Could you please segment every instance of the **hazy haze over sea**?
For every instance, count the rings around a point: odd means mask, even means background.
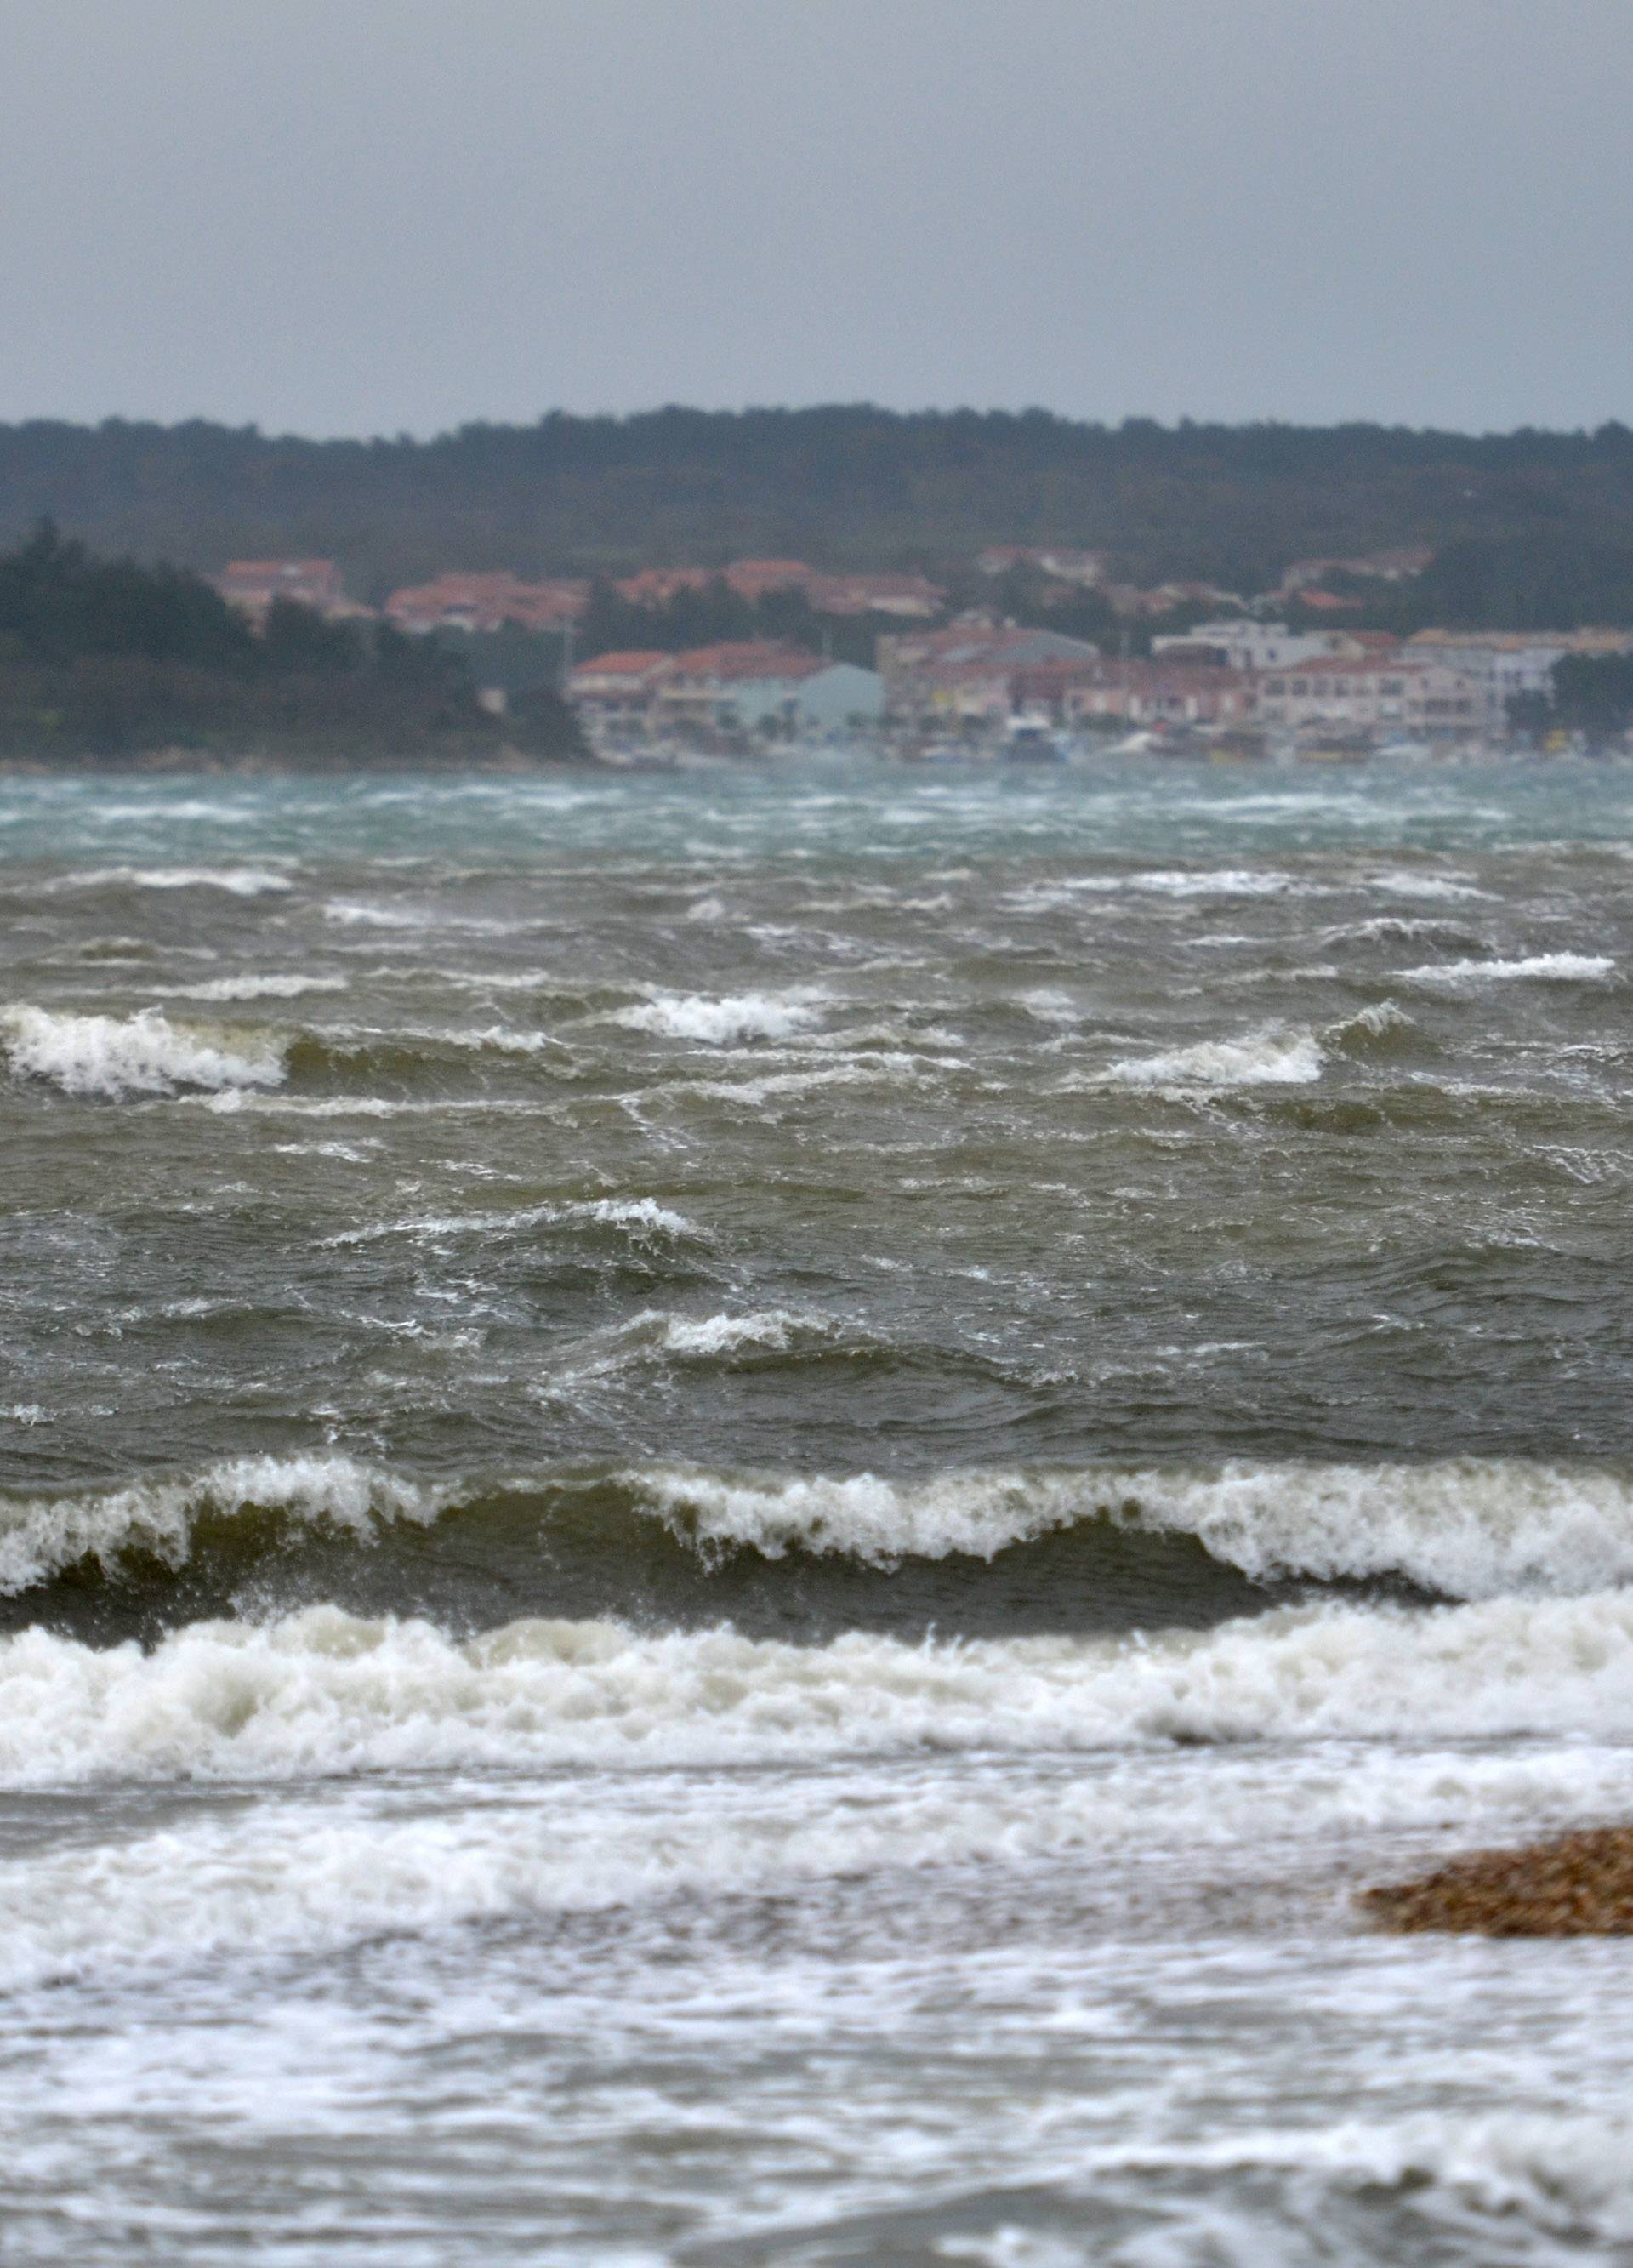
[[[1626,1961],[1613,1947],[1380,1940],[1357,1927],[1349,1893],[1428,1855],[1633,1808],[1633,1440],[1629,1436],[1633,769],[1617,764],[895,771],[842,762],[671,777],[1,783],[0,1207],[0,2214],[18,2257],[42,2262],[813,2264],[1548,2263],[1606,2257],[1633,2239]]]

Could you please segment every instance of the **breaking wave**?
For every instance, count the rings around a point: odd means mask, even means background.
[[[0,1642],[0,1784],[20,1786],[131,1777],[263,1778],[399,1769],[798,1763],[923,1749],[1081,1753],[1191,1742],[1451,1740],[1587,1733],[1604,1742],[1633,1737],[1633,1596],[1504,1601],[1413,1610],[1335,1606],[1278,1610],[1207,1631],[1110,1638],[1047,1637],[921,1642],[857,1631],[817,1646],[746,1636],[729,1626],[652,1633],[617,1622],[529,1618],[462,1641],[423,1620],[360,1616],[322,1605],[272,1621],[194,1623],[145,1653],[133,1644],[99,1650],[36,1627]]]
[[[1401,981],[1425,986],[1460,986],[1495,982],[1527,981],[1562,983],[1594,983],[1607,982],[1615,973],[1615,961],[1608,956],[1559,952],[1512,959],[1467,960],[1418,967],[1401,973]]]
[[[755,992],[715,998],[696,994],[669,994],[617,1011],[607,1020],[624,1027],[663,1037],[725,1046],[759,1040],[775,1040],[809,1031],[820,1022],[820,993],[807,988],[783,995]]]
[[[1129,1086],[1161,1087],[1219,1087],[1312,1084],[1320,1078],[1327,1057],[1313,1034],[1265,1030],[1235,1041],[1208,1041],[1150,1057],[1119,1059],[1107,1066],[1107,1077]]]
[[[289,974],[261,974],[224,977],[189,986],[154,986],[148,988],[157,996],[206,1002],[230,1002],[268,998],[293,998],[311,994],[342,992],[348,989],[348,981],[342,976]]]
[[[174,1024],[158,1011],[145,1009],[127,1017],[62,1012],[22,1004],[0,1012],[0,1042],[13,1073],[47,1082],[74,1098],[162,1096],[187,1088],[213,1092],[279,1085],[285,1076],[287,1040],[274,1032],[224,1029]]]
[[[250,867],[174,867],[151,869],[118,866],[71,873],[47,887],[55,891],[88,890],[113,887],[149,890],[213,889],[242,898],[289,892],[294,887],[289,875],[271,869]]]
[[[1406,1583],[1421,1594],[1460,1602],[1582,1597],[1633,1586],[1633,1474],[1613,1468],[1465,1459],[1421,1466],[1225,1463],[1213,1468],[1072,1468],[958,1471],[916,1478],[718,1472],[677,1466],[576,1466],[428,1482],[335,1454],[228,1460],[195,1474],[75,1494],[0,1497],[0,1594],[15,1596],[85,1564],[114,1575],[131,1554],[173,1571],[188,1565],[202,1529],[225,1549],[236,1528],[286,1537],[320,1531],[373,1543],[399,1523],[423,1528],[457,1517],[462,1565],[474,1564],[484,1547],[546,1580],[567,1547],[622,1582],[657,1540],[676,1548],[701,1578],[730,1559],[838,1561],[886,1575],[950,1560],[987,1563],[1052,1535],[1071,1547],[1062,1570],[1090,1597],[1119,1536],[1181,1540],[1217,1569],[1253,1586]],[[744,1351],[825,1343],[820,1320],[770,1310],[740,1316],[644,1316],[626,1329],[681,1360],[731,1362]]]

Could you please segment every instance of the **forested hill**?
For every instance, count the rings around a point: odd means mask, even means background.
[[[1333,428],[1078,423],[1044,413],[893,413],[864,406],[714,414],[673,408],[623,419],[550,415],[530,427],[474,424],[432,440],[313,441],[195,422],[170,427],[114,421],[92,429],[44,421],[0,428],[0,544],[48,517],[99,547],[211,569],[232,556],[316,555],[337,557],[364,599],[446,566],[586,572],[667,562],[717,563],[742,555],[797,556],[822,566],[948,568],[988,543],[1058,543],[1106,549],[1129,581],[1195,576],[1245,591],[1265,587],[1296,557],[1473,541],[1515,556],[1633,543],[1633,431],[1618,423],[1585,433],[1473,437],[1357,424]]]

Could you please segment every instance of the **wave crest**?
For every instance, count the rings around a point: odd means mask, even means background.
[[[0,1643],[0,1783],[12,1786],[127,1777],[283,1778],[318,1771],[504,1766],[773,1763],[942,1749],[1080,1753],[1175,1743],[1425,1738],[1462,1741],[1520,1734],[1633,1736],[1633,1596],[1503,1601],[1410,1611],[1331,1606],[1278,1611],[1195,1633],[1108,1639],[1045,1638],[916,1642],[854,1631],[817,1646],[743,1636],[728,1626],[654,1634],[608,1621],[525,1620],[463,1642],[422,1621],[365,1619],[325,1605],[268,1624],[195,1623],[144,1653],[132,1644],[99,1651],[35,1628]]]
[[[628,1028],[659,1036],[723,1046],[739,1045],[758,1040],[775,1040],[810,1031],[820,1022],[820,992],[808,987],[781,994],[754,992],[717,997],[697,994],[667,994],[616,1011],[607,1020]]]
[[[1317,1081],[1326,1063],[1325,1052],[1313,1033],[1288,1033],[1270,1028],[1232,1041],[1206,1041],[1148,1057],[1119,1059],[1107,1066],[1107,1078],[1130,1086],[1174,1088],[1303,1085]]]
[[[15,1074],[48,1082],[72,1098],[162,1096],[187,1088],[215,1092],[281,1085],[286,1071],[287,1040],[276,1033],[174,1024],[161,1012],[147,1008],[126,1017],[55,1012],[24,1004],[0,1011],[0,1043]]]

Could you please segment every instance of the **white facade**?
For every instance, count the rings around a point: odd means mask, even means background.
[[[1476,681],[1439,662],[1418,659],[1332,656],[1320,662],[1305,662],[1288,671],[1267,673],[1260,681],[1258,714],[1264,724],[1298,731],[1308,727],[1454,738],[1475,735],[1503,722],[1488,690]]]
[[[1456,669],[1481,684],[1499,716],[1504,714],[1506,701],[1522,693],[1552,696],[1552,672],[1557,661],[1580,647],[1577,636],[1566,633],[1455,633],[1431,631],[1419,634],[1410,641],[1411,651]]]
[[[1172,648],[1212,647],[1219,651],[1228,666],[1243,670],[1281,669],[1356,649],[1343,632],[1295,632],[1284,623],[1263,623],[1247,619],[1230,618],[1201,624],[1184,633],[1154,637],[1151,641],[1152,654],[1159,655]]]

